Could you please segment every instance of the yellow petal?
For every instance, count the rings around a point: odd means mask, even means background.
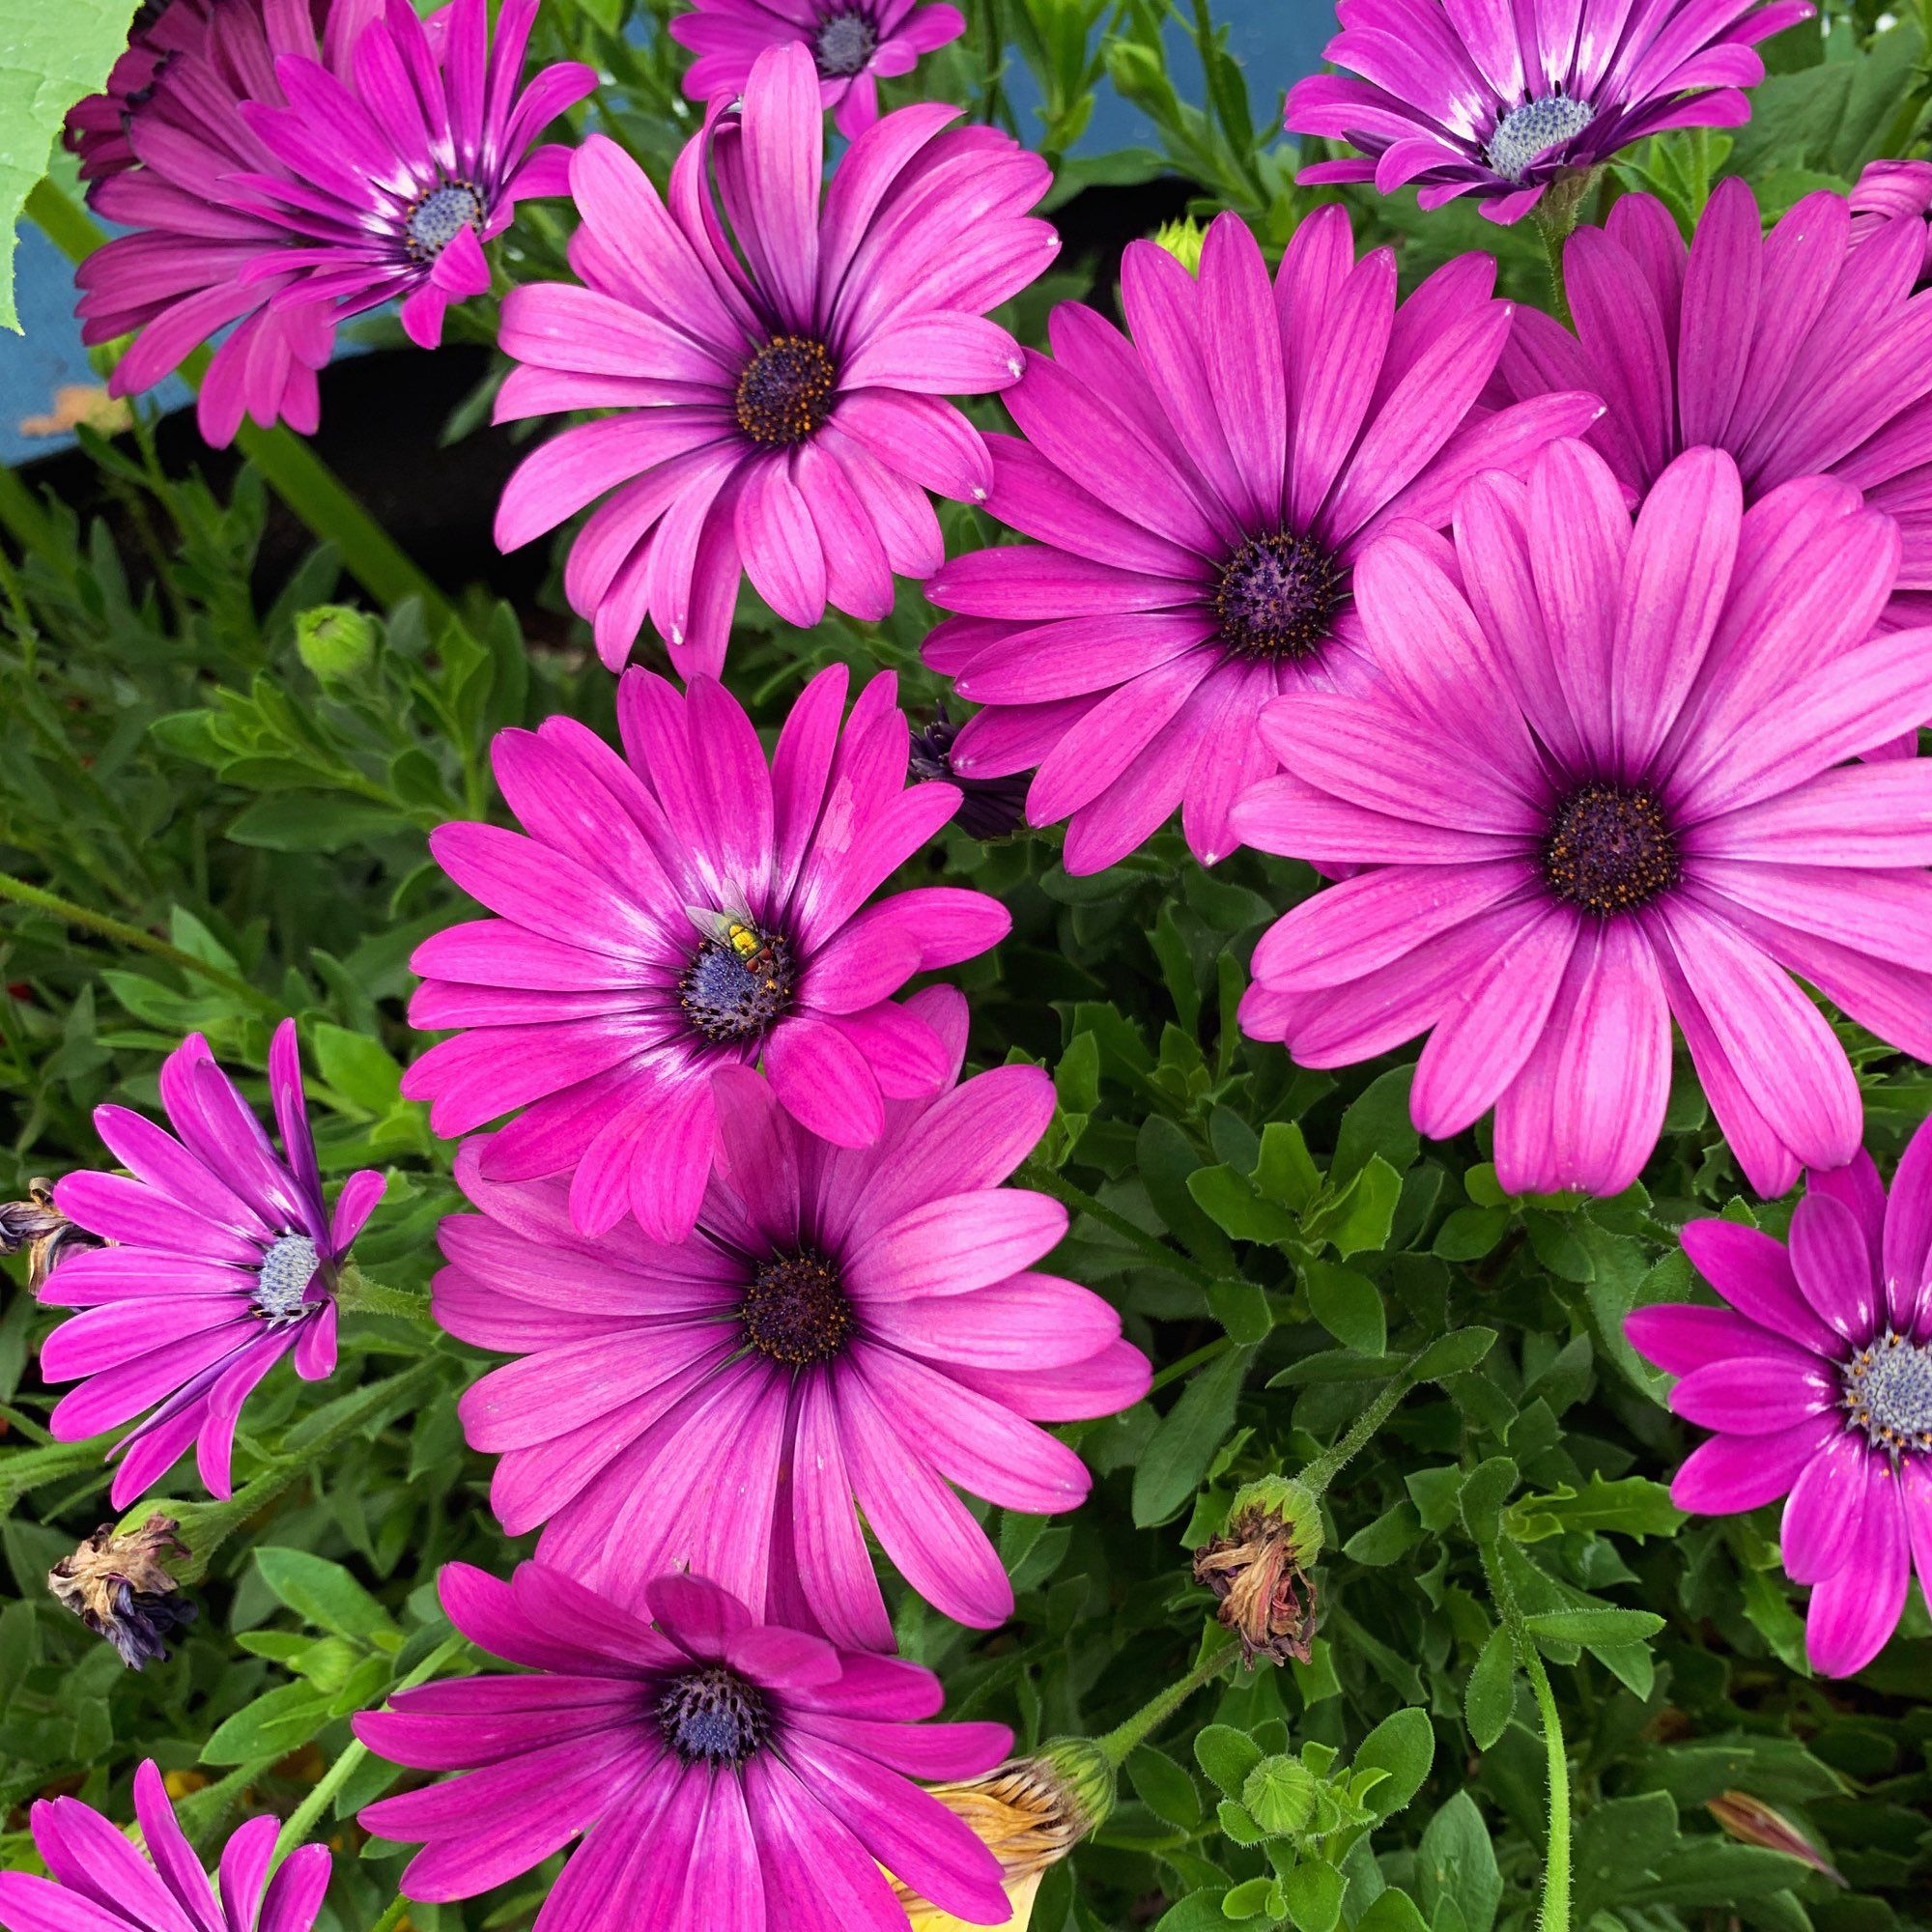
[[[914,1932],[1027,1932],[1041,1873],[1035,1872],[1009,1887],[1008,1895],[1013,1907],[1011,1916],[995,1928],[976,1927],[954,1917],[926,1908],[914,1910],[910,1916]]]

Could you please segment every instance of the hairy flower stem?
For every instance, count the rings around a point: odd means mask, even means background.
[[[1344,1437],[1305,1466],[1297,1478],[1319,1501],[1341,1469],[1371,1440],[1413,1385],[1410,1371],[1415,1357],[1411,1357],[1385,1385],[1380,1393],[1360,1415]]]
[[[1551,284],[1551,308],[1556,319],[1567,327],[1572,324],[1564,269],[1564,245],[1578,221],[1582,206],[1595,189],[1603,169],[1560,173],[1534,207],[1532,214],[1541,235],[1548,266]]]
[[[392,1288],[367,1277],[353,1262],[343,1265],[336,1278],[334,1292],[338,1305],[343,1311],[389,1316],[405,1319],[425,1326],[436,1326],[429,1298],[424,1295]]]
[[[407,1914],[410,1901],[399,1892],[376,1922],[371,1932],[393,1932]]]
[[[140,928],[77,904],[5,872],[0,872],[0,896],[47,914],[66,923],[169,961],[182,970],[197,975],[269,1014],[279,1017],[284,1010],[279,1002],[247,981]]]
[[[271,1873],[289,1854],[304,1842],[319,1818],[368,1753],[368,1747],[357,1739],[353,1739],[282,1827],[271,1854],[270,1868]],[[439,1672],[466,1647],[469,1639],[455,1631],[420,1663],[389,1690],[389,1695],[415,1688]],[[383,1924],[392,1926],[396,1919],[385,1915]]]
[[[1195,1691],[1217,1678],[1239,1654],[1239,1641],[1232,1641],[1213,1652],[1183,1678],[1163,1690],[1122,1723],[1095,1741],[1110,1764],[1116,1769]]]
[[[1149,1257],[1152,1263],[1204,1287],[1211,1286],[1214,1277],[1205,1268],[1066,1179],[1058,1172],[1030,1159],[1022,1163],[1014,1178],[1019,1184],[1036,1188],[1099,1223]]]
[[[300,438],[282,424],[266,430],[245,419],[237,435],[237,445],[314,535],[336,546],[347,570],[384,607],[417,596],[434,617],[452,614],[440,592]],[[71,261],[79,262],[109,239],[91,216],[52,181],[43,179],[29,194],[25,212]],[[190,387],[199,390],[211,355],[205,346],[185,360],[178,372]]]

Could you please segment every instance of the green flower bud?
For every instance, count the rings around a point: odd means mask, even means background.
[[[1205,229],[1191,218],[1184,217],[1163,223],[1151,239],[1156,244],[1171,254],[1192,274],[1199,274]]]
[[[297,648],[305,667],[319,679],[340,681],[354,678],[365,670],[374,658],[378,639],[377,621],[360,610],[343,605],[323,605],[300,612],[297,619]]]

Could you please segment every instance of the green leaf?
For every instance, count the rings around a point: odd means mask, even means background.
[[[310,1742],[329,1720],[329,1700],[315,1686],[302,1682],[279,1686],[242,1708],[221,1723],[201,1749],[202,1761],[214,1765],[239,1765],[257,1758],[282,1756]]]
[[[1225,1932],[1227,1918],[1222,1909],[1222,1901],[1227,1894],[1219,1888],[1189,1894],[1171,1907],[1156,1923],[1153,1932]]]
[[[1241,1920],[1268,1913],[1271,1897],[1275,1889],[1275,1882],[1271,1877],[1262,1876],[1245,1881],[1230,1890],[1222,1900],[1221,1910],[1225,1919]]]
[[[1136,1526],[1147,1527],[1166,1521],[1182,1511],[1203,1479],[1214,1454],[1233,1426],[1236,1401],[1253,1354],[1250,1350],[1236,1347],[1195,1373],[1171,1410],[1164,1416],[1143,1449],[1132,1488],[1132,1515]]]
[[[1138,1797],[1160,1818],[1181,1830],[1190,1832],[1200,1825],[1203,1814],[1199,1792],[1190,1775],[1173,1759],[1152,1747],[1141,1745],[1129,1755],[1124,1769]]]
[[[1344,1259],[1355,1253],[1381,1250],[1387,1243],[1402,1187],[1401,1176],[1380,1154],[1372,1154],[1360,1170],[1335,1197],[1306,1216],[1304,1231],[1312,1238],[1325,1238]]]
[[[1354,1754],[1353,1770],[1382,1770],[1389,1776],[1367,1796],[1369,1806],[1378,1820],[1390,1817],[1407,1806],[1427,1779],[1434,1760],[1435,1741],[1433,1725],[1426,1711],[1417,1706],[1396,1711],[1371,1730]]]
[[[1614,1647],[1643,1642],[1663,1629],[1664,1619],[1651,1612],[1604,1606],[1556,1609],[1528,1615],[1524,1621],[1532,1635],[1560,1642],[1580,1644],[1590,1648]]]
[[[1506,1729],[1513,1706],[1516,1665],[1513,1647],[1507,1632],[1499,1627],[1492,1633],[1471,1671],[1465,1690],[1464,1709],[1471,1739],[1479,1751],[1489,1751]]]
[[[1670,1502],[1667,1485],[1636,1475],[1608,1482],[1594,1472],[1582,1492],[1565,1485],[1550,1492],[1523,1496],[1510,1506],[1504,1523],[1505,1531],[1517,1542],[1529,1543],[1566,1532],[1618,1533],[1637,1538],[1673,1535],[1689,1519]]]
[[[1291,1920],[1297,1932],[1332,1932],[1340,1918],[1346,1886],[1341,1872],[1326,1862],[1307,1861],[1294,1867],[1281,1879],[1281,1888]]]
[[[257,1567],[272,1594],[313,1627],[357,1642],[393,1650],[401,1645],[401,1632],[387,1612],[344,1567],[303,1550],[265,1546],[254,1550]]]
[[[1386,1349],[1386,1320],[1381,1296],[1374,1282],[1356,1271],[1334,1264],[1317,1260],[1305,1263],[1301,1270],[1311,1311],[1322,1327],[1336,1340],[1358,1354],[1378,1359]]]
[[[1410,1380],[1417,1382],[1445,1380],[1450,1377],[1473,1369],[1485,1359],[1496,1339],[1496,1331],[1486,1327],[1472,1326],[1451,1332],[1438,1338],[1422,1351],[1408,1371]]]
[[[1227,1797],[1236,1798],[1241,1793],[1247,1776],[1264,1755],[1260,1746],[1246,1733],[1227,1724],[1210,1723],[1200,1732],[1195,1741],[1195,1756],[1205,1774]]]
[[[1423,1533],[1415,1508],[1410,1502],[1402,1499],[1372,1522],[1353,1534],[1343,1546],[1343,1554],[1351,1560],[1369,1567],[1382,1567],[1397,1560],[1419,1541]]]
[[[84,97],[99,91],[125,46],[136,4],[128,0],[0,0],[0,221],[4,221],[4,245],[0,245],[0,326],[20,332],[14,292],[14,231],[29,194],[46,170],[53,141],[69,109]]]
[[[1337,1136],[1331,1178],[1339,1187],[1359,1173],[1372,1155],[1379,1154],[1399,1174],[1414,1163],[1421,1142],[1410,1117],[1410,1094],[1415,1068],[1406,1064],[1378,1077],[1345,1112]]]
[[[1822,169],[1849,185],[1867,161],[1882,154],[1903,152],[1885,146],[1892,124],[1910,96],[1924,44],[1918,23],[1908,14],[1873,37],[1868,50],[1841,59],[1832,59],[1792,73],[1772,74],[1752,92],[1749,123],[1729,131],[1733,142],[1726,172],[1754,177],[1776,166]]]
[[[1306,1766],[1293,1756],[1276,1755],[1263,1758],[1249,1773],[1240,1791],[1243,1806],[1267,1833],[1277,1835],[1292,1835],[1302,1831],[1314,1815],[1316,1804],[1316,1780]]]
[[[1472,1538],[1481,1546],[1492,1543],[1499,1531],[1503,1509],[1520,1478],[1516,1461],[1503,1455],[1488,1459],[1467,1474],[1459,1491],[1459,1510]]]
[[[1355,1932],[1428,1932],[1428,1926],[1416,1905],[1406,1891],[1390,1888],[1378,1894],[1356,1922]]]
[[[1468,1792],[1460,1790],[1435,1813],[1425,1832],[1416,1855],[1416,1875],[1423,1910],[1438,1925],[1443,1904],[1454,1906],[1468,1932],[1492,1932],[1502,1892],[1502,1882],[1489,1830]]]
[[[377,1038],[321,1021],[310,1032],[309,1042],[322,1076],[330,1088],[356,1106],[379,1118],[392,1111],[400,1101],[401,1068]]]
[[[226,836],[240,845],[283,852],[339,852],[411,828],[412,820],[391,808],[369,801],[309,791],[292,791],[257,798],[230,822]]]
[[[1303,1213],[1315,1198],[1321,1184],[1321,1176],[1309,1153],[1300,1126],[1296,1122],[1271,1122],[1263,1128],[1260,1156],[1251,1176],[1258,1191],[1267,1200],[1284,1204],[1297,1214]]]
[[[1236,1239],[1271,1244],[1295,1237],[1300,1229],[1293,1213],[1258,1195],[1252,1182],[1234,1167],[1225,1164],[1198,1169],[1187,1177],[1187,1189],[1197,1204],[1226,1235]]]

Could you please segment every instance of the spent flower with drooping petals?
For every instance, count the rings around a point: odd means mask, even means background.
[[[583,285],[522,286],[505,299],[500,346],[519,362],[497,399],[498,422],[579,409],[610,412],[555,436],[526,458],[507,485],[497,521],[498,546],[514,550],[604,498],[574,540],[563,582],[572,608],[590,621],[603,662],[620,668],[648,617],[684,677],[721,670],[742,571],[782,620],[814,626],[828,605],[871,621],[891,612],[896,575],[926,578],[945,556],[928,491],[982,501],[993,481],[981,438],[948,397],[1005,389],[1022,369],[1014,338],[985,316],[1045,270],[1059,246],[1052,225],[1028,214],[1051,182],[1045,162],[989,126],[950,127],[959,110],[926,102],[890,114],[853,142],[821,198],[824,135],[812,59],[796,43],[759,54],[736,113],[716,102],[671,170],[668,204],[620,147],[593,136],[571,161],[571,187],[582,218],[569,257]]]
[[[1485,475],[1460,499],[1454,546],[1413,525],[1388,534],[1357,571],[1357,603],[1382,681],[1367,694],[1306,696],[1270,707],[1261,725],[1285,768],[1236,809],[1241,836],[1263,849],[1358,871],[1293,907],[1258,944],[1240,1023],[1313,1067],[1356,1064],[1427,1033],[1410,1097],[1414,1124],[1432,1137],[1461,1133],[1493,1106],[1497,1180],[1507,1192],[1619,1192],[1634,1180],[1657,1142],[1669,1094],[1674,1017],[1729,1146],[1753,1186],[1770,1197],[1790,1187],[1801,1165],[1838,1167],[1859,1150],[1862,1112],[1858,1082],[1833,1027],[1794,975],[1899,1049],[1932,1062],[1932,765],[1917,760],[1846,764],[1918,722],[1932,688],[1932,629],[1873,635],[1899,569],[1899,531],[1842,483],[1815,476],[1781,486],[1746,510],[1737,465],[1721,450],[1693,449],[1664,469],[1633,521],[1620,481],[1594,449],[1565,440],[1540,456],[1527,483]]]
[[[522,1106],[523,1114],[490,1141],[480,1170],[491,1180],[522,1180],[571,1171],[570,1214],[581,1231],[600,1233],[630,1212],[653,1239],[681,1241],[695,1223],[720,1138],[711,1079],[720,1067],[762,1065],[779,1101],[824,1140],[857,1148],[877,1139],[888,1100],[937,1091],[948,1058],[934,1032],[894,999],[911,976],[975,956],[1006,935],[1011,917],[986,894],[934,885],[867,901],[958,809],[955,785],[906,782],[909,733],[890,672],[871,679],[840,727],[847,674],[836,666],[814,676],[792,709],[770,760],[738,700],[711,678],[695,678],[687,694],[638,668],[620,681],[617,709],[626,758],[569,718],[499,734],[493,750],[497,780],[527,836],[482,824],[447,824],[432,836],[432,850],[453,880],[497,917],[452,927],[424,942],[412,962],[424,979],[410,1010],[419,1029],[465,1028],[410,1067],[404,1093],[430,1100],[436,1131],[455,1138]]]
[[[384,1191],[384,1176],[368,1169],[347,1179],[331,1213],[326,1205],[303,1098],[295,1024],[284,1020],[272,1038],[267,1071],[283,1151],[277,1154],[253,1111],[196,1034],[162,1064],[159,1094],[173,1133],[123,1107],[106,1104],[95,1110],[95,1128],[125,1173],[82,1171],[65,1177],[54,1189],[60,1210],[107,1245],[68,1255],[42,1289],[42,1302],[79,1310],[42,1346],[41,1372],[50,1381],[79,1381],[56,1406],[48,1426],[59,1440],[79,1440],[140,1418],[108,1453],[119,1462],[110,1498],[121,1509],[153,1484],[194,1443],[202,1480],[217,1497],[230,1494],[232,1439],[242,1404],[266,1373],[286,1354],[304,1380],[327,1377],[336,1360],[335,1280],[353,1242]]]
[[[1044,1194],[1002,1185],[1045,1131],[1055,1107],[1051,1079],[1038,1067],[1005,1065],[953,1085],[966,1042],[966,1003],[954,988],[934,987],[908,1001],[908,1016],[944,1042],[947,1081],[936,1097],[895,1101],[872,1147],[838,1149],[807,1132],[749,1066],[727,1067],[711,1084],[720,1159],[688,1239],[661,1246],[627,1224],[591,1237],[574,1229],[563,1180],[491,1182],[487,1139],[458,1153],[457,1180],[480,1214],[444,1220],[434,1313],[460,1339],[522,1357],[481,1378],[459,1406],[471,1446],[499,1456],[491,1499],[511,1535],[545,1525],[540,1559],[623,1601],[660,1571],[687,1567],[713,1577],[762,1613],[824,1630],[841,1647],[891,1650],[895,1640],[859,1518],[913,1588],[959,1623],[990,1628],[1012,1614],[1012,1587],[994,1547],[952,1487],[1030,1516],[1062,1512],[1083,1501],[1091,1479],[1076,1454],[1037,1425],[1115,1414],[1147,1392],[1150,1368],[1104,1299],[1037,1267],[1066,1231],[1066,1210]]]
[[[47,1577],[48,1588],[60,1604],[111,1644],[128,1667],[136,1669],[166,1659],[171,1641],[197,1616],[197,1605],[182,1594],[163,1558],[187,1553],[187,1547],[176,1534],[178,1520],[155,1512],[139,1527],[121,1533],[111,1523],[101,1525],[74,1550],[55,1562]]]

